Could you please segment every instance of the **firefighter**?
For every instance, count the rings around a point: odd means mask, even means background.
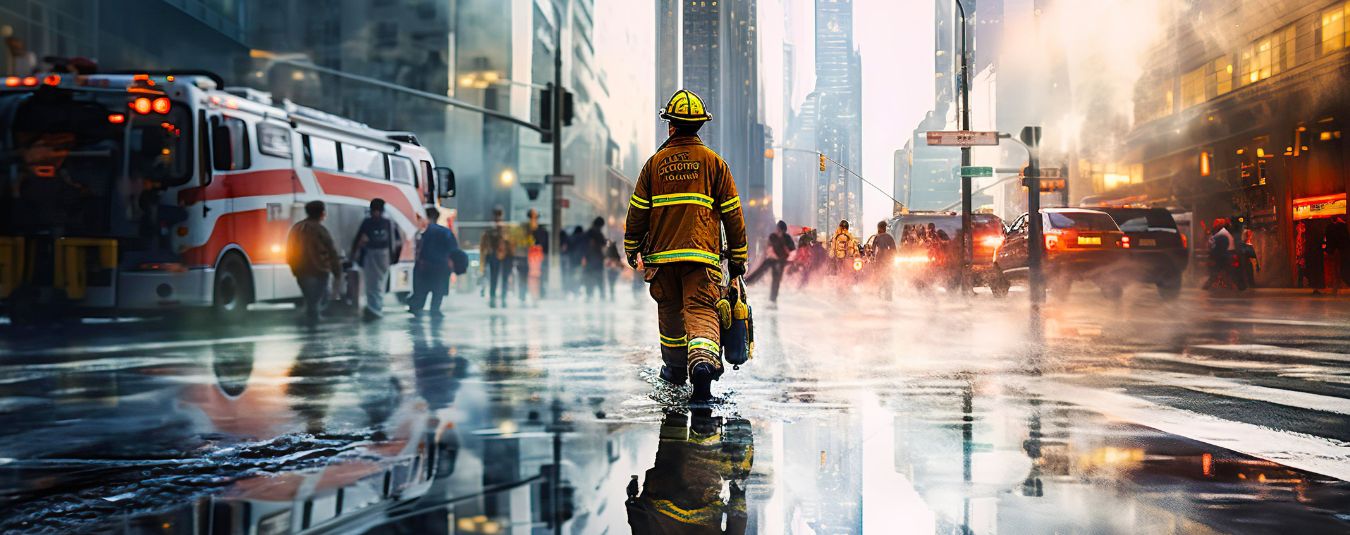
[[[715,304],[722,294],[722,231],[725,227],[729,275],[734,278],[744,274],[748,251],[745,225],[736,186],[726,163],[698,138],[698,129],[711,119],[698,95],[683,89],[673,94],[660,116],[668,122],[669,138],[643,166],[627,213],[624,249],[629,265],[637,268],[640,262],[652,297],[657,303],[663,365],[660,376],[666,381],[679,386],[692,379],[694,390],[690,401],[703,402],[711,399],[710,384],[722,374],[720,326]]]
[[[829,253],[835,261],[833,265],[836,273],[847,273],[847,266],[858,253],[858,241],[849,229],[849,224],[847,220],[841,220],[836,231],[831,239]]]
[[[626,508],[631,531],[635,534],[675,534],[742,535],[747,532],[748,521],[746,489],[753,465],[753,431],[748,420],[715,417],[707,410],[694,409],[689,417],[677,412],[667,413],[662,422],[654,467],[647,471],[639,494],[636,474],[632,477],[627,492]]]

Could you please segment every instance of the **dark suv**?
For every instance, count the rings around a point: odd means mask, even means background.
[[[1089,280],[1095,283],[1106,297],[1114,299],[1121,296],[1123,289],[1121,272],[1129,241],[1109,215],[1097,210],[1066,208],[1048,208],[1041,211],[1045,241],[1043,265],[1049,290],[1053,293],[1067,295],[1073,283],[1082,280]],[[1010,226],[1004,242],[995,255],[996,268],[1005,280],[1004,285],[1013,280],[1025,280],[1028,273],[1027,259],[1029,251],[1029,215],[1025,213]]]
[[[1173,299],[1179,295],[1182,283],[1182,275],[1187,267],[1189,258],[1185,236],[1181,234],[1171,213],[1162,208],[1097,208],[1112,217],[1129,240],[1127,274],[1136,280],[1156,286],[1160,296],[1166,299]]]

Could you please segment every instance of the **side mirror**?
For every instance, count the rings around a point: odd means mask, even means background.
[[[436,188],[437,196],[443,199],[457,196],[456,195],[455,173],[449,167],[437,167],[433,169],[436,177]]]
[[[218,124],[212,127],[212,161],[214,169],[219,170],[234,170],[236,166],[233,160],[232,134],[230,128],[224,125]]]

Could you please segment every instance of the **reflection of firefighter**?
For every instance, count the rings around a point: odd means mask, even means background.
[[[629,484],[627,506],[629,522],[633,534],[742,534],[746,532],[747,518],[745,488],[753,460],[753,439],[749,421],[735,418],[722,422],[705,411],[695,411],[690,427],[686,428],[686,415],[671,412],[663,419],[655,464],[647,473],[640,496],[635,482]],[[722,492],[724,482],[728,482],[729,496],[724,499]]]
[[[711,399],[710,382],[722,374],[719,319],[714,305],[721,296],[722,227],[726,230],[730,275],[734,278],[744,273],[748,249],[744,220],[735,183],[726,163],[696,135],[703,122],[711,120],[697,94],[681,89],[673,95],[660,117],[668,121],[670,137],[645,165],[640,173],[627,216],[624,248],[629,264],[636,268],[641,258],[652,297],[658,302],[659,330],[664,364],[660,377],[674,384],[683,384],[688,377],[694,384],[693,402]]]

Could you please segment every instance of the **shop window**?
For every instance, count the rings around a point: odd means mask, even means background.
[[[1321,26],[1320,54],[1327,54],[1341,49],[1346,46],[1346,12],[1350,10],[1350,2],[1349,2],[1322,13]]]
[[[1184,74],[1181,80],[1181,105],[1183,109],[1192,107],[1202,103],[1206,100],[1205,93],[1205,67],[1200,67]]]
[[[1233,77],[1234,67],[1231,55],[1226,55],[1210,62],[1209,69],[1208,93],[1211,98],[1221,96],[1231,91],[1233,86]]]

